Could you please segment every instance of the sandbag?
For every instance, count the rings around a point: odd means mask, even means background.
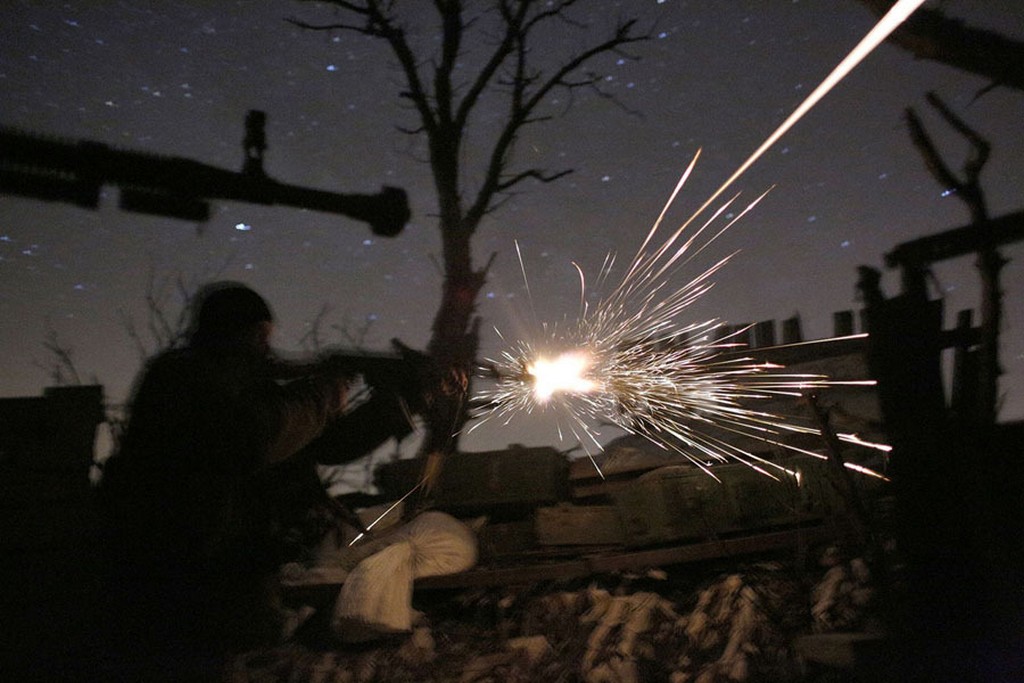
[[[466,524],[445,513],[429,510],[392,534],[389,545],[361,561],[347,576],[335,605],[332,621],[334,632],[340,639],[350,642],[366,640],[412,630],[412,606],[413,581],[418,578],[456,573],[471,568],[477,561],[477,544],[475,534]]]

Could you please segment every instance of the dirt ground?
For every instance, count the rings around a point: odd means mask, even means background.
[[[346,646],[332,639],[328,621],[330,605],[322,606],[300,626],[291,640],[280,647],[241,655],[232,663],[227,679],[235,683],[310,681],[343,683],[532,681],[601,683],[755,681],[807,681],[842,680],[842,672],[830,672],[802,660],[793,642],[803,634],[876,629],[870,571],[862,560],[842,558],[836,549],[825,550],[816,567],[798,570],[777,561],[682,566],[639,573],[597,576],[582,580],[482,589],[417,591],[413,605],[420,613],[412,632],[367,644]]]

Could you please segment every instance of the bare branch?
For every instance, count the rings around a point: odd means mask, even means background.
[[[293,17],[285,18],[286,22],[295,26],[306,30],[321,31],[352,31],[366,34],[366,27],[362,25],[349,24],[345,23],[313,24]]]
[[[578,53],[570,58],[543,81],[528,72],[527,63],[526,32],[517,38],[515,76],[507,124],[498,137],[492,149],[484,180],[475,202],[467,212],[469,220],[478,220],[486,213],[496,193],[503,191],[537,171],[528,171],[517,180],[502,179],[510,151],[514,146],[521,128],[538,119],[531,118],[533,113],[554,89],[561,88],[571,91],[578,88],[595,85],[597,78],[593,76],[580,80],[573,80],[569,77],[590,60],[601,54],[618,51],[623,45],[647,40],[647,35],[634,35],[635,20],[619,23],[611,37]],[[567,0],[557,6],[564,7],[572,4],[572,0]],[[533,92],[527,93],[527,89],[537,83]],[[541,13],[547,16],[559,16],[552,12]],[[563,172],[550,177],[559,177],[566,174]]]
[[[416,59],[396,16],[391,11],[391,3],[382,3],[377,0],[367,0],[363,2],[351,2],[347,0],[332,0],[329,4],[336,5],[344,13],[349,13],[363,20],[359,23],[338,22],[326,24],[316,24],[293,18],[286,20],[291,24],[308,30],[321,31],[341,30],[354,32],[364,35],[383,39],[389,44],[406,80],[409,89],[401,95],[413,103],[425,127],[429,131],[436,127],[435,117],[423,82],[420,76]]]
[[[928,92],[927,97],[928,101],[942,116],[950,126],[970,142],[972,151],[964,165],[964,173],[969,185],[980,187],[980,175],[991,154],[991,144],[956,114],[933,92]]]
[[[347,319],[340,325],[332,325],[332,329],[340,333],[350,347],[356,349],[362,349],[374,323],[375,319],[371,317],[366,317],[363,321],[362,325],[353,332],[352,327]]]
[[[56,386],[81,385],[82,381],[73,357],[73,348],[63,342],[49,320],[47,320],[46,338],[43,343],[43,347],[51,357],[51,362],[45,363],[36,361],[35,365],[49,373],[51,383]]]
[[[133,345],[139,358],[144,361],[148,358],[149,352],[147,347],[138,331],[133,318],[124,309],[119,309],[118,313],[121,323],[126,335]]]
[[[300,347],[313,353],[320,353],[323,347],[322,338],[322,329],[323,321],[332,308],[327,304],[323,304],[309,324],[309,327],[299,340]]]
[[[604,53],[621,53],[623,46],[649,38],[635,33],[636,20],[620,22],[608,38],[567,58],[555,71],[547,76],[529,66],[527,46],[535,30],[556,20],[578,29],[584,27],[567,13],[579,0],[557,0],[542,3],[535,0],[498,0],[494,6],[502,28],[479,70],[474,75],[458,98],[454,78],[465,34],[475,21],[465,17],[463,3],[457,0],[434,0],[441,32],[440,52],[432,68],[431,95],[393,4],[376,0],[336,0],[328,3],[339,10],[337,21],[318,24],[297,19],[288,20],[294,25],[310,30],[349,31],[387,40],[408,85],[400,96],[413,104],[422,125],[399,129],[408,134],[426,133],[438,191],[449,199],[442,202],[442,211],[457,211],[462,225],[473,226],[493,207],[496,194],[527,178],[552,179],[563,176],[566,172],[550,173],[534,168],[504,179],[509,156],[523,127],[552,118],[534,114],[553,89],[575,90],[588,87],[600,96],[618,104],[617,98],[599,89],[600,77],[589,73],[585,78],[571,78],[587,62]],[[507,86],[509,100],[507,122],[492,146],[474,202],[464,213],[457,207],[460,201],[458,161],[469,118],[486,90],[496,85]],[[498,79],[499,71],[508,64],[512,70],[508,79]]]
[[[370,7],[361,3],[353,2],[346,0],[329,0],[329,4],[335,5],[342,10],[355,15],[363,20],[360,24],[351,24],[343,22],[327,24],[312,24],[296,18],[286,18],[287,22],[301,28],[320,31],[329,31],[333,30],[352,31],[367,35],[382,36],[376,32]]]
[[[970,26],[961,20],[949,18],[942,9],[921,8],[893,32],[889,40],[918,58],[938,62],[991,80],[992,85],[981,90],[980,94],[1000,85],[1024,91],[1024,43],[991,31]],[[879,17],[892,8],[895,0],[859,0]]]
[[[935,93],[928,93],[928,101],[953,128],[971,143],[971,151],[963,166],[963,179],[958,178],[943,161],[935,145],[915,111],[911,108],[906,109],[906,118],[912,141],[921,154],[929,171],[944,189],[953,189],[960,198],[967,206],[974,221],[981,223],[987,221],[988,213],[986,201],[981,184],[980,175],[989,157],[991,144],[952,111]]]
[[[198,288],[197,284],[192,284],[181,274],[176,275],[172,280],[168,277],[158,277],[151,267],[144,297],[146,312],[145,333],[141,332],[137,323],[131,315],[123,309],[118,311],[122,327],[135,348],[140,359],[144,361],[154,354],[180,345],[187,335],[192,301]],[[177,294],[177,301],[172,305],[169,290],[173,290]]]
[[[520,33],[525,15],[530,3],[520,2],[514,12],[508,4],[503,2],[500,8],[502,16],[505,22],[505,31],[500,41],[470,87],[457,108],[457,112],[454,122],[458,131],[464,130],[470,114],[486,88],[490,84],[500,68],[510,55]]]
[[[506,191],[515,185],[527,179],[533,179],[543,183],[552,183],[572,173],[571,169],[553,173],[545,173],[538,169],[528,169],[507,178],[498,184],[497,190],[501,192]]]
[[[925,129],[916,111],[912,108],[906,108],[905,117],[913,144],[918,149],[922,156],[927,168],[932,175],[944,189],[953,189],[959,193],[962,185],[960,181],[944,162],[938,152],[931,138]]]

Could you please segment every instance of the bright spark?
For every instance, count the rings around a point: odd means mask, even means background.
[[[576,393],[587,393],[598,387],[596,381],[586,378],[585,374],[591,364],[589,356],[582,352],[562,353],[553,359],[539,358],[527,367],[527,374],[532,377],[533,389],[537,401],[545,403],[557,392]]]
[[[369,532],[386,517],[395,510],[411,495],[421,487],[422,481],[411,489],[404,495],[400,499],[396,501],[387,508],[365,528],[365,532],[359,532],[348,544],[348,548],[354,545],[366,536],[366,532]]]

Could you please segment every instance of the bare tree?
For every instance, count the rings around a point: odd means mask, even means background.
[[[502,204],[513,189],[528,180],[549,183],[570,172],[515,166],[512,155],[524,127],[551,119],[542,107],[554,92],[591,89],[606,97],[600,89],[602,76],[585,70],[597,57],[611,53],[623,55],[625,47],[647,37],[637,31],[636,20],[620,20],[607,34],[552,61],[543,57],[544,50],[531,50],[545,31],[572,29],[582,34],[585,27],[575,15],[584,3],[573,0],[492,0],[477,2],[434,0],[431,6],[440,40],[415,42],[411,14],[398,9],[403,3],[383,0],[330,0],[337,13],[328,24],[293,20],[294,24],[309,29],[357,33],[385,41],[398,65],[404,88],[399,95],[410,103],[420,124],[406,133],[424,136],[438,204],[443,254],[443,290],[427,351],[432,361],[429,383],[432,398],[425,417],[427,432],[421,453],[441,455],[455,450],[459,431],[468,419],[466,398],[478,344],[479,319],[474,312],[478,294],[485,281],[490,262],[479,268],[472,262],[471,239],[484,218]],[[502,97],[504,114],[489,145],[474,145],[474,153],[484,150],[478,165],[467,162],[467,136],[486,95]],[[427,45],[433,45],[431,54],[417,54]]]

